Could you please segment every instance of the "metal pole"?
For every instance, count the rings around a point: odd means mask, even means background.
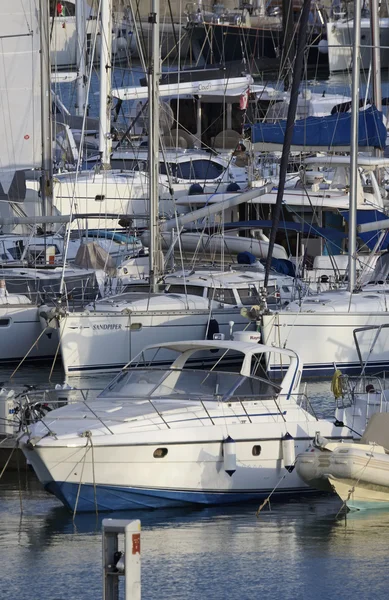
[[[373,102],[378,110],[382,112],[382,100],[381,77],[380,42],[379,8],[380,0],[370,0],[370,21],[372,45],[372,88]],[[384,152],[378,148],[374,150],[375,156],[382,157]],[[376,168],[376,173],[377,181],[380,182],[381,178],[380,168]]]
[[[77,44],[77,64],[78,68],[77,87],[77,92],[76,115],[83,116],[86,108],[86,21],[84,1],[77,0],[75,4],[76,16]]]
[[[99,125],[99,150],[101,158],[101,165],[103,169],[110,169],[111,144],[110,125],[111,121],[110,117],[111,99],[111,57],[112,37],[111,14],[111,0],[102,0],[101,4],[100,25],[100,37],[101,41],[100,58],[100,102]]]
[[[159,16],[160,4],[159,0],[151,0],[151,11],[149,17],[149,22],[151,25],[151,55],[148,73],[149,113],[149,138],[148,145],[149,179],[150,215],[150,289],[157,292],[158,270],[158,256],[157,258],[159,244],[158,233],[158,205],[159,171],[159,89],[160,67],[159,24],[160,19]]]
[[[41,50],[40,59],[41,81],[41,123],[42,145],[42,169],[40,181],[42,204],[42,216],[52,215],[52,177],[53,173],[52,156],[52,122],[51,99],[51,82],[50,77],[51,73],[50,54],[50,29],[49,0],[40,0],[40,20]]]
[[[348,278],[348,288],[351,293],[354,290],[356,281],[356,255],[357,211],[358,160],[358,128],[359,106],[360,54],[361,22],[361,4],[360,0],[354,0],[354,15],[353,24],[354,28],[353,51],[352,84],[351,99],[352,103],[351,120],[351,142],[350,165],[350,218],[349,222],[348,253],[349,257]]]
[[[378,110],[382,111],[382,100],[381,77],[380,43],[379,7],[379,0],[370,0],[371,37],[372,41],[372,77],[373,101]],[[379,155],[382,155],[381,150]]]

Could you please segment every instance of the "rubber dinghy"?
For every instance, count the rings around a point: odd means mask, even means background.
[[[377,413],[372,416],[364,433],[360,440],[353,443],[331,442],[317,435],[315,442],[315,448],[308,449],[305,453],[299,455],[296,460],[296,469],[300,477],[310,486],[322,490],[334,490],[349,509],[366,509],[389,508],[389,413]]]

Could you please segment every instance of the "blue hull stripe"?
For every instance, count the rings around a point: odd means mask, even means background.
[[[174,490],[108,486],[96,486],[96,499],[98,511],[108,511],[181,507],[193,504],[208,506],[212,505],[229,504],[265,499],[272,490],[264,490],[258,491],[252,490],[233,492],[201,491]],[[78,484],[65,482],[61,483],[52,482],[46,485],[46,490],[55,495],[65,506],[74,511],[77,501],[77,512],[90,512],[95,510],[95,492],[93,484],[82,484],[80,489]],[[309,488],[305,487],[278,491],[278,495],[283,497],[310,492]]]
[[[304,364],[303,371],[303,376],[331,376],[334,374],[335,368],[339,369],[345,374],[360,374],[361,370],[361,364],[358,362],[351,362],[349,363],[328,363],[308,364]],[[389,369],[389,363],[387,359],[386,361],[370,361],[367,363],[365,371],[370,373]],[[277,376],[281,376],[286,373],[286,368],[282,369],[279,365],[270,365],[269,372]]]

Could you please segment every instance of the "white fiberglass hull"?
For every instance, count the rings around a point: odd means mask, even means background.
[[[329,22],[327,26],[328,53],[329,67],[330,73],[342,71],[351,71],[352,67],[353,45],[353,34],[354,30],[353,21],[340,19],[340,20]],[[371,60],[371,40],[370,19],[364,17],[361,21],[361,68],[368,70]],[[387,65],[389,60],[389,19],[379,19],[381,54],[381,58],[382,66]]]
[[[264,498],[277,486],[277,495],[298,494],[310,490],[294,470],[285,477],[281,439],[285,433],[285,423],[267,423],[265,438],[258,435],[258,423],[228,426],[228,432],[236,442],[236,470],[230,477],[224,469],[222,450],[226,426],[197,427],[193,430],[183,429],[180,434],[173,430],[156,432],[149,434],[137,434],[138,440],[129,441],[129,435],[121,436],[122,442],[115,436],[105,436],[104,442],[94,439],[92,452],[86,438],[64,440],[41,442],[34,446],[26,443],[26,439],[22,440],[21,447],[43,485],[60,499],[68,508],[82,512],[97,510],[123,510],[145,508],[156,508],[197,504],[206,505],[239,502]],[[312,441],[317,421],[288,423],[289,430],[299,438],[294,440],[296,452],[304,452]],[[328,422],[327,434],[339,435],[340,430]],[[164,458],[154,458],[154,451],[162,447],[167,451]],[[259,457],[253,455],[253,446],[261,448]]]
[[[56,351],[58,343],[55,336],[48,337],[47,335],[43,334],[39,316],[38,308],[33,305],[20,305],[16,306],[3,304],[5,305],[0,305],[0,362],[16,362],[21,360],[28,354],[28,359],[48,359],[53,357]]]
[[[74,375],[85,373],[118,371],[148,345],[181,340],[205,340],[210,318],[209,310],[150,311],[131,313],[71,313],[60,321],[60,342],[63,367],[66,375]],[[248,320],[240,315],[240,308],[232,307],[212,311],[212,318],[218,322],[220,332],[224,334],[227,340],[230,336],[230,321],[234,321],[234,330],[247,328]],[[169,351],[159,354],[161,360],[169,362],[174,354]],[[206,351],[203,359],[214,358],[215,354]]]
[[[304,312],[285,311],[275,314],[263,315],[262,335],[263,343],[277,346],[290,348],[298,352],[304,365],[304,375],[331,375],[337,367],[345,372],[359,371],[361,367],[353,335],[354,330],[361,327],[385,325],[389,324],[389,313],[384,311],[378,312]],[[385,369],[389,367],[389,336],[381,334],[373,345],[377,331],[371,330],[358,334],[358,341],[363,359],[367,359],[369,369]],[[280,354],[273,353],[268,367],[270,371],[281,371],[283,366]]]
[[[50,21],[50,53],[51,63],[53,71],[60,69],[71,68],[77,66],[77,41],[76,16],[58,16]],[[133,52],[136,46],[136,41],[135,36],[128,28],[124,27],[124,34],[120,37],[113,33],[112,49],[113,59],[115,62],[128,58]],[[92,46],[96,35],[96,29],[99,21],[91,17],[86,19],[86,34],[91,41]],[[97,35],[96,51],[94,53],[94,61],[96,62],[100,56],[100,40],[101,36]],[[92,53],[92,47],[88,52]]]

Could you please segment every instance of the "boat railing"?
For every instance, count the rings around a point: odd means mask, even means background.
[[[116,398],[113,407],[120,401],[120,403],[143,401],[148,403],[152,410],[142,415],[134,415],[134,420],[139,420],[141,426],[142,417],[149,418],[151,414],[157,414],[166,428],[170,429],[174,425],[178,410],[182,407],[181,420],[183,412],[191,413],[188,419],[198,421],[204,426],[220,424],[220,418],[229,419],[239,419],[240,423],[252,423],[254,418],[260,416],[266,416],[285,419],[285,405],[281,396],[266,393],[262,395],[244,396],[235,396],[231,398],[224,398],[220,395],[199,396],[195,395],[181,396],[132,397]],[[24,425],[28,427],[30,423],[46,419],[50,420],[50,411],[66,404],[82,404],[89,413],[92,420],[99,421],[101,425],[111,433],[112,423],[124,423],[129,421],[129,416],[121,417],[114,411],[106,413],[102,417],[101,411],[94,403],[102,389],[98,388],[81,389],[77,388],[67,390],[67,402],[59,402],[57,397],[53,400],[47,395],[44,402],[36,396],[25,401],[24,407],[28,409],[27,414],[29,418],[25,419]],[[293,399],[299,406],[304,407],[316,417],[307,397],[304,393],[287,399]],[[57,414],[54,419],[59,421],[80,418],[75,416]],[[217,414],[212,404],[219,408],[224,406],[230,410],[224,414]],[[44,404],[46,411],[34,410]],[[194,417],[193,413],[198,411],[201,406],[203,410]],[[173,413],[175,400],[177,404],[177,410]],[[179,405],[186,401],[194,404]],[[169,401],[169,408],[163,406]]]
[[[342,395],[337,400],[337,408],[348,408],[356,404],[357,398],[363,397],[366,401],[366,414],[368,419],[370,411],[369,409],[373,409],[373,412],[377,412],[377,407],[379,404],[379,412],[387,412],[389,409],[388,401],[389,393],[389,378],[386,372],[386,379],[383,372],[379,375],[371,375],[355,376],[341,375],[340,382]]]
[[[292,398],[300,408],[301,408],[310,414],[318,421],[318,417],[306,393],[299,393],[301,394],[293,395]]]

